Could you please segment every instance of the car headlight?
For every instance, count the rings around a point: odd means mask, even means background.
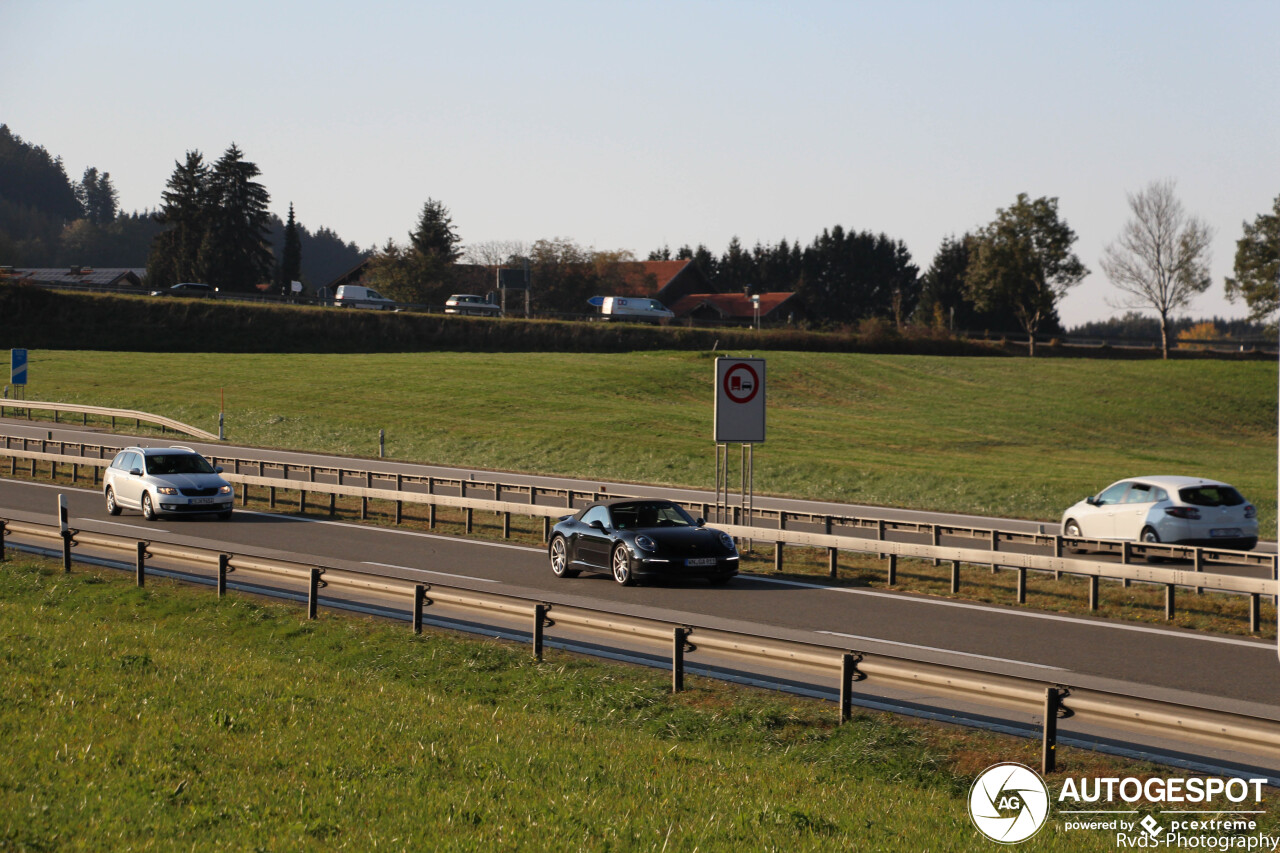
[[[156,491],[160,494],[167,495],[178,495],[178,490],[173,487],[157,487]]]
[[[657,548],[656,542],[649,537],[644,535],[639,535],[635,537],[635,545],[642,550],[650,552],[656,552]]]
[[[734,539],[724,532],[720,532],[719,536],[721,544],[727,549],[731,551],[735,549]]]
[[[229,485],[224,485],[219,488],[219,494],[232,494],[232,487]]]

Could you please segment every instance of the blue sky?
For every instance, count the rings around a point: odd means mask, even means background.
[[[110,172],[125,210],[155,206],[176,161],[193,148],[214,159],[234,140],[261,169],[276,212],[283,216],[290,201],[307,227],[326,226],[363,247],[404,238],[428,196],[445,202],[465,243],[567,237],[599,249],[630,249],[642,257],[655,247],[704,243],[718,254],[735,234],[745,243],[811,239],[828,226],[882,232],[905,242],[923,271],[944,237],[981,227],[1021,192],[1058,198],[1062,214],[1080,237],[1075,249],[1093,274],[1059,306],[1068,325],[1112,315],[1116,296],[1097,260],[1129,215],[1125,196],[1154,180],[1174,178],[1185,207],[1214,227],[1213,287],[1192,306],[1193,315],[1244,315],[1221,296],[1243,222],[1269,210],[1280,188],[1280,2],[1087,2],[536,2],[93,2],[10,0],[0,6],[0,123],[63,158],[73,179],[89,165]]]

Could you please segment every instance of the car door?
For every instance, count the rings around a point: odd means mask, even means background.
[[[1114,537],[1120,539],[1138,540],[1156,498],[1157,489],[1151,485],[1139,482],[1133,482],[1123,498],[1123,503],[1117,506],[1113,516],[1114,520]]]
[[[589,510],[581,520],[582,528],[578,534],[578,541],[576,547],[576,556],[579,561],[594,567],[608,568],[612,543],[611,531],[613,523],[607,506],[596,506]]]
[[[1085,538],[1106,539],[1115,538],[1116,525],[1115,516],[1118,509],[1122,509],[1124,497],[1130,486],[1130,481],[1122,481],[1107,488],[1093,500],[1091,510],[1083,511],[1077,520],[1081,527],[1081,533]]]
[[[122,469],[116,479],[116,493],[118,502],[125,506],[136,507],[140,504],[143,482],[143,474],[134,475],[133,471],[143,472],[143,461],[139,453],[131,451],[127,453],[122,461]]]

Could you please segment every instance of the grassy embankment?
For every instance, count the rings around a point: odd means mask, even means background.
[[[964,807],[969,783],[987,765],[1008,759],[1036,765],[1036,743],[864,714],[836,727],[832,706],[691,679],[688,692],[672,697],[663,674],[552,653],[539,665],[520,647],[431,633],[415,638],[403,627],[361,617],[327,614],[309,623],[296,607],[232,596],[218,603],[208,591],[158,581],[139,591],[125,574],[78,570],[67,577],[54,565],[22,558],[0,567],[0,727],[7,753],[0,765],[0,849],[264,849],[969,850],[988,844],[973,829]],[[1110,835],[1064,831],[1055,818],[1025,850],[1114,849]],[[1073,775],[1130,775],[1151,770],[1064,748],[1059,766]]]
[[[1264,537],[1276,535],[1276,365],[1270,362],[1053,360],[771,352],[769,358],[769,439],[756,453],[756,492],[837,501],[1056,521],[1065,507],[1120,477],[1154,473],[1194,474],[1231,481],[1258,505]],[[667,351],[620,354],[444,353],[353,355],[143,354],[39,350],[32,354],[29,397],[132,408],[161,413],[207,429],[216,429],[220,389],[226,388],[228,438],[234,442],[368,456],[376,455],[378,429],[386,429],[388,455],[401,460],[705,488],[714,480],[711,431],[712,353]]]

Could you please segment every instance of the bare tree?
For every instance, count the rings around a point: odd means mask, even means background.
[[[522,258],[527,256],[529,251],[524,242],[515,240],[493,240],[472,244],[466,248],[463,254],[463,259],[468,263],[492,268],[496,268],[512,262],[512,258]]]
[[[1211,283],[1209,268],[1212,230],[1198,218],[1187,215],[1175,194],[1175,181],[1154,181],[1139,193],[1127,195],[1133,218],[1126,223],[1118,239],[1105,249],[1100,264],[1113,285],[1125,294],[1119,307],[1152,309],[1160,316],[1162,356],[1167,360],[1169,352],[1168,322],[1171,313],[1188,305],[1194,296],[1205,291]]]

